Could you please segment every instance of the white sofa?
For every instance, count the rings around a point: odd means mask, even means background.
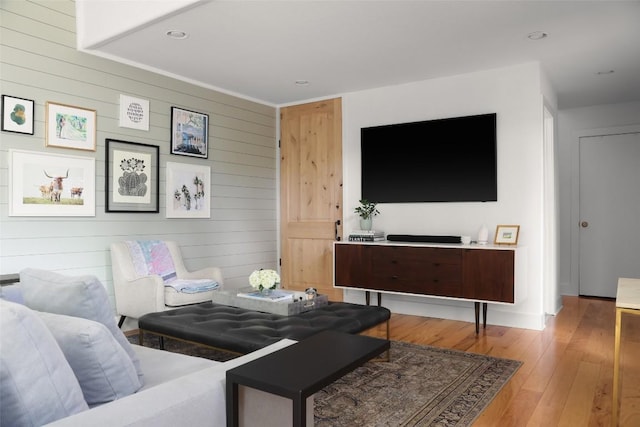
[[[48,424],[50,426],[62,427],[93,426],[100,427],[127,426],[172,427],[181,425],[197,427],[202,426],[226,426],[225,389],[225,371],[296,342],[286,339],[257,351],[223,363],[139,346],[133,346],[140,360],[145,379],[145,386],[134,394]],[[286,402],[276,402],[274,397],[274,405],[286,405]],[[259,406],[263,408],[267,402],[263,401]]]
[[[223,363],[130,344],[117,326],[102,284],[93,276],[70,277],[40,270],[22,270],[19,292],[7,292],[6,286],[0,294],[0,425],[103,426],[226,426],[225,383],[226,371],[296,342],[285,339],[257,351]],[[245,425],[282,426],[291,425],[292,404],[290,400],[245,388],[240,390],[240,421]],[[313,425],[313,411],[308,412],[308,425]],[[311,397],[307,407],[313,408]]]

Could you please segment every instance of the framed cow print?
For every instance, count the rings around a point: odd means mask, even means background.
[[[84,157],[63,155],[41,152],[17,150],[11,149],[9,153],[9,216],[95,216],[95,159],[91,157]]]

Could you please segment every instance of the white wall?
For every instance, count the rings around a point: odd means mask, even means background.
[[[597,129],[640,125],[640,102],[602,105],[558,111],[558,151],[560,196],[560,293],[567,295],[578,295],[579,291],[578,274],[578,263],[579,257],[578,242],[575,237],[578,224],[577,214],[579,207],[578,190],[577,192],[579,158],[578,145],[581,132]]]
[[[396,234],[470,235],[475,237],[482,224],[488,224],[492,238],[497,224],[521,224],[520,245],[525,247],[528,254],[524,269],[526,277],[518,293],[525,298],[513,305],[490,305],[488,323],[542,330],[544,326],[542,272],[543,213],[542,208],[543,180],[543,101],[542,75],[538,63],[530,63],[516,66],[352,93],[343,95],[343,131],[345,234],[358,227],[357,218],[353,211],[360,197],[360,127],[497,112],[498,164],[498,202],[480,203],[441,203],[379,204],[380,215],[374,219],[374,228]],[[474,305],[470,302],[428,298],[384,295],[384,304],[394,312],[472,321]],[[362,291],[345,291],[345,301],[363,302]]]
[[[195,269],[213,265],[221,267],[227,287],[245,286],[250,272],[259,267],[272,268],[277,267],[276,111],[273,107],[232,96],[76,51],[75,3],[69,0],[49,1],[2,0],[0,30],[0,84],[2,93],[35,101],[35,135],[0,132],[0,274],[17,273],[25,267],[44,268],[68,274],[93,274],[99,278],[113,297],[109,244],[114,241],[147,238],[176,240],[181,247],[188,269]],[[96,217],[9,217],[9,174],[8,153],[12,149],[96,158]],[[160,213],[105,213],[105,138],[109,138],[160,146]],[[211,166],[211,219],[167,219],[165,207],[165,165],[167,161]],[[94,109],[97,113],[97,151],[89,152],[45,146],[45,105],[49,101]],[[209,114],[209,158],[203,159],[169,154],[170,110],[174,106]],[[149,132],[118,127],[120,93],[150,101],[150,127]]]

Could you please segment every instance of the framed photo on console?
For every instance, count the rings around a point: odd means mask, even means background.
[[[497,225],[494,243],[496,244],[511,245],[516,245],[518,241],[519,231],[520,225]]]

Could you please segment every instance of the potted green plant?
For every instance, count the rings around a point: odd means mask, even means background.
[[[360,206],[356,207],[354,212],[360,216],[360,228],[363,230],[371,230],[372,226],[372,218],[380,213],[376,207],[377,203],[371,202],[365,199],[359,200]]]

